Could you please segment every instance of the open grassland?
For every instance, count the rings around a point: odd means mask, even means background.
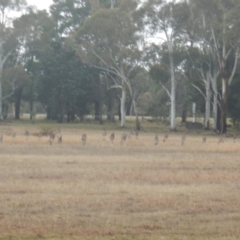
[[[154,147],[154,133],[140,133],[138,140],[132,135],[124,144],[120,145],[121,131],[116,131],[114,144],[110,143],[109,139],[110,131],[103,142],[101,130],[83,130],[71,128],[65,128],[61,130],[63,140],[62,144],[58,144],[55,139],[52,145],[47,142],[49,138],[45,136],[40,140],[35,136],[39,129],[35,126],[29,127],[30,136],[27,141],[24,133],[26,126],[8,127],[1,126],[0,130],[4,133],[3,141],[0,145],[0,239],[75,239],[130,240],[151,239],[178,240],[212,239],[225,240],[240,239],[240,140],[229,139],[223,143],[218,144],[218,138],[213,136],[207,138],[207,143],[203,145],[201,136],[187,136],[184,146],[181,146],[181,135],[171,134],[165,143],[162,142],[163,135],[159,134],[159,144]],[[83,147],[81,140],[81,133],[87,133],[87,143]],[[11,135],[12,131],[18,133],[14,139]]]

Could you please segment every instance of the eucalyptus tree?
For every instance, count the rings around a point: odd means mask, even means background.
[[[22,64],[26,69],[30,77],[31,81],[27,84],[26,93],[26,99],[30,104],[30,120],[33,116],[33,105],[37,98],[37,80],[39,73],[40,75],[39,68],[40,64],[39,57],[42,53],[50,48],[50,44],[52,40],[53,30],[53,22],[49,15],[46,11],[38,11],[29,7],[28,9],[23,15],[16,19],[13,23],[15,30],[17,34],[17,38],[21,48],[18,53],[18,57]]]
[[[2,73],[4,66],[4,65],[10,56],[16,49],[17,45],[17,41],[14,41],[13,30],[11,26],[11,19],[8,15],[14,11],[21,11],[22,9],[25,5],[25,1],[23,0],[6,0],[4,1],[0,1],[0,120],[4,119],[3,118],[2,106],[3,102],[3,94],[2,83],[3,85]]]
[[[139,66],[141,54],[137,44],[138,42],[138,37],[136,33],[137,30],[130,12],[135,10],[137,6],[136,1],[123,1],[119,8],[117,8],[110,10],[103,9],[98,11],[84,23],[77,33],[78,52],[82,60],[101,71],[111,79],[112,83],[108,88],[115,88],[120,89],[121,93],[120,100],[121,98],[121,128],[126,125],[125,117],[126,111],[125,106],[127,93],[128,91],[131,97],[133,95],[133,91],[130,78],[130,74],[134,71],[135,68]]]
[[[55,31],[57,35],[59,38],[68,36],[75,32],[83,23],[89,16],[90,15],[91,7],[91,1],[89,0],[53,0],[53,4],[50,7],[50,9],[51,15],[54,21],[55,27]]]
[[[137,130],[141,130],[141,125],[139,119],[139,104],[141,96],[149,90],[150,86],[150,79],[147,71],[142,67],[136,67],[132,72],[129,77],[131,84],[132,92],[130,95],[130,102],[129,115],[134,115],[136,120],[135,123],[135,129]]]
[[[3,82],[4,90],[5,94],[3,98],[3,101],[9,103],[14,103],[14,110],[13,108],[14,113],[13,114],[15,119],[20,119],[20,110],[22,94],[24,87],[28,84],[29,80],[29,74],[28,74],[23,66],[19,65],[11,66],[12,65],[5,67],[3,71]]]
[[[216,103],[217,100],[220,111],[221,126],[219,130],[224,134],[227,130],[227,123],[226,123],[228,108],[229,87],[232,82],[238,66],[240,41],[240,35],[238,30],[240,22],[239,21],[239,17],[240,2],[236,0],[231,1],[221,0],[200,1],[190,0],[190,5],[195,7],[196,11],[200,14],[194,16],[197,21],[198,19],[198,24],[201,26],[202,32],[195,37],[196,41],[200,42],[205,49],[209,49],[209,51],[212,56],[212,60],[214,63],[214,70],[211,75],[212,77],[212,87]],[[221,79],[221,92],[218,91],[217,86],[217,78],[218,74]]]
[[[48,120],[56,120],[60,122],[68,121],[69,122],[74,120],[76,115],[82,118],[85,114],[89,113],[88,110],[89,105],[94,102],[94,92],[97,86],[98,75],[98,71],[91,69],[82,62],[76,54],[74,49],[70,49],[62,45],[62,43],[56,42],[52,42],[50,50],[44,52],[40,59],[40,73],[38,84],[38,99],[43,105],[47,113]]]
[[[187,83],[196,90],[197,90],[204,99],[205,103],[204,120],[204,129],[210,129],[211,104],[212,102],[212,81],[214,71],[213,64],[211,57],[208,50],[199,45],[197,43],[195,47],[194,44],[186,48],[187,57],[182,70],[181,73],[184,77]]]
[[[204,125],[204,129],[210,129],[211,103],[212,104],[213,114],[213,129],[217,131],[218,125],[218,95],[217,80],[219,76],[219,69],[216,63],[216,58],[213,49],[211,45],[211,32],[208,27],[203,11],[199,11],[199,2],[195,1],[189,1],[188,8],[189,6],[189,20],[185,26],[186,38],[186,42],[187,60],[185,63],[185,79],[191,83],[191,84],[205,100]]]
[[[238,127],[239,127],[240,119],[240,98],[239,94],[240,90],[240,81],[238,80],[240,76],[239,71],[238,71],[235,76],[235,79],[234,77],[231,87],[230,85],[230,90],[231,94],[229,96],[229,114],[231,117],[233,124],[234,124]]]
[[[55,53],[59,60],[61,68],[65,70],[63,74],[57,78],[62,79],[58,82],[59,86],[56,86],[56,89],[61,89],[61,85],[65,85],[66,93],[61,92],[62,99],[59,97],[57,103],[62,102],[62,109],[60,115],[67,114],[69,120],[69,112],[82,116],[87,113],[87,106],[94,102],[95,106],[95,117],[101,121],[102,95],[102,84],[97,79],[99,80],[98,71],[89,68],[79,59],[75,55],[76,49],[74,45],[73,37],[75,33],[99,6],[99,2],[92,0],[72,0],[68,1],[64,0],[54,0],[50,8],[50,10],[54,23],[54,31],[55,33],[53,38],[55,42],[53,45],[52,52],[59,51]],[[74,93],[72,96],[72,100],[68,100],[71,106],[66,107],[65,96],[71,95],[70,88],[74,87]],[[49,58],[54,58],[54,55],[46,57],[53,64],[54,68],[59,68]],[[71,67],[68,63],[64,65],[64,61],[68,62],[67,56],[69,56],[69,60],[72,65]],[[58,73],[51,72],[51,75],[58,75]],[[78,67],[74,64],[79,63]],[[75,73],[78,73],[78,79]],[[76,66],[75,70],[72,66]],[[65,75],[65,79],[63,79],[63,75]],[[76,105],[78,101],[79,106]],[[95,89],[95,95],[93,92]],[[53,94],[56,98],[56,94]],[[53,85],[57,84],[57,82]]]
[[[171,85],[170,91],[165,88],[170,99],[171,104],[170,125],[170,130],[176,130],[176,95],[177,85],[176,78],[175,74],[176,68],[173,55],[175,50],[176,43],[179,41],[181,36],[184,36],[183,27],[188,18],[187,3],[185,2],[176,3],[172,2],[168,3],[165,1],[154,0],[150,0],[145,2],[139,10],[139,16],[142,21],[142,28],[143,32],[147,32],[147,34],[151,37],[160,39],[159,45],[166,44],[168,52],[169,64],[168,66]],[[161,61],[160,57],[157,61]]]
[[[169,117],[169,108],[171,96],[170,90],[171,88],[170,75],[168,67],[167,62],[164,61],[164,54],[162,51],[162,57],[161,64],[155,64],[150,67],[149,74],[155,85],[158,90],[154,89],[155,95],[163,95],[158,97],[161,103],[158,103],[160,115],[165,117]],[[185,123],[187,120],[187,112],[189,103],[193,97],[192,91],[190,91],[190,83],[185,80],[186,73],[184,68],[182,67],[185,58],[176,55],[182,54],[175,51],[173,57],[174,55],[176,69],[175,73],[175,77],[177,82],[176,101],[176,114],[182,117],[182,123]],[[178,67],[181,68],[181,69],[176,68]]]

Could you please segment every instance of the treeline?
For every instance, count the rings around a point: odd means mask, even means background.
[[[0,1],[0,120],[6,118],[9,104],[14,104],[14,118],[19,120],[23,101],[29,103],[30,118],[34,117],[34,105],[39,104],[47,114],[47,119],[62,122],[70,122],[76,119],[83,119],[85,115],[94,112],[96,118],[101,124],[104,113],[109,121],[114,121],[114,116],[118,114],[122,128],[126,125],[125,115],[136,116],[136,128],[140,128],[138,117],[146,115],[170,119],[170,130],[177,130],[176,117],[182,117],[182,122],[186,122],[188,114],[192,114],[192,104],[196,103],[197,115],[204,118],[203,128],[225,133],[227,129],[227,118],[231,117],[234,124],[238,124],[240,117],[240,101],[239,92],[240,88],[239,73],[240,21],[239,16],[240,2],[236,0],[184,0],[177,2],[154,0],[145,1],[133,0],[54,0],[49,12],[39,10],[26,4],[23,0]],[[18,11],[18,17],[12,19],[12,15]],[[213,125],[210,125],[210,118],[213,118]]]

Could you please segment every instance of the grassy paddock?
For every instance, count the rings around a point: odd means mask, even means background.
[[[234,144],[232,138],[218,145],[218,138],[213,136],[207,138],[207,143],[202,145],[202,138],[196,135],[187,136],[185,144],[181,147],[181,135],[171,133],[166,143],[162,143],[163,135],[159,134],[159,145],[154,147],[154,133],[140,133],[138,140],[131,136],[124,144],[120,145],[121,132],[117,130],[114,145],[109,142],[109,132],[106,141],[102,141],[101,130],[91,129],[87,127],[76,128],[66,125],[62,130],[63,142],[60,146],[55,141],[52,146],[48,144],[48,137],[43,137],[40,142],[35,135],[43,126],[34,124],[28,127],[31,135],[27,141],[23,134],[27,125],[21,124],[16,126],[10,125],[0,127],[0,131],[4,133],[4,138],[0,146],[0,239],[46,239],[53,240],[62,239],[139,240],[148,239],[181,240],[210,239],[231,240],[240,238],[240,139]],[[80,140],[81,133],[87,133],[87,145],[83,146]],[[12,139],[11,132],[16,132],[17,136]]]

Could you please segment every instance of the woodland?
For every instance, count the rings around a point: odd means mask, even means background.
[[[136,129],[140,128],[139,117],[151,116],[155,119],[167,121],[170,129],[174,132],[178,127],[176,119],[180,118],[182,123],[186,123],[188,117],[192,116],[193,102],[196,107],[196,115],[203,119],[202,123],[203,129],[216,131],[223,134],[227,132],[229,120],[237,127],[240,120],[240,52],[240,0],[183,0],[179,1],[151,0],[54,0],[48,11],[29,6],[22,0],[0,0],[0,120],[3,121],[9,118],[10,106],[13,106],[13,119],[20,120],[22,113],[27,112],[33,120],[35,113],[46,113],[47,120],[53,120],[59,123],[81,121],[88,115],[94,115],[95,120],[101,124],[105,121],[119,121],[121,127],[127,127],[126,116],[133,116],[136,120]]]

